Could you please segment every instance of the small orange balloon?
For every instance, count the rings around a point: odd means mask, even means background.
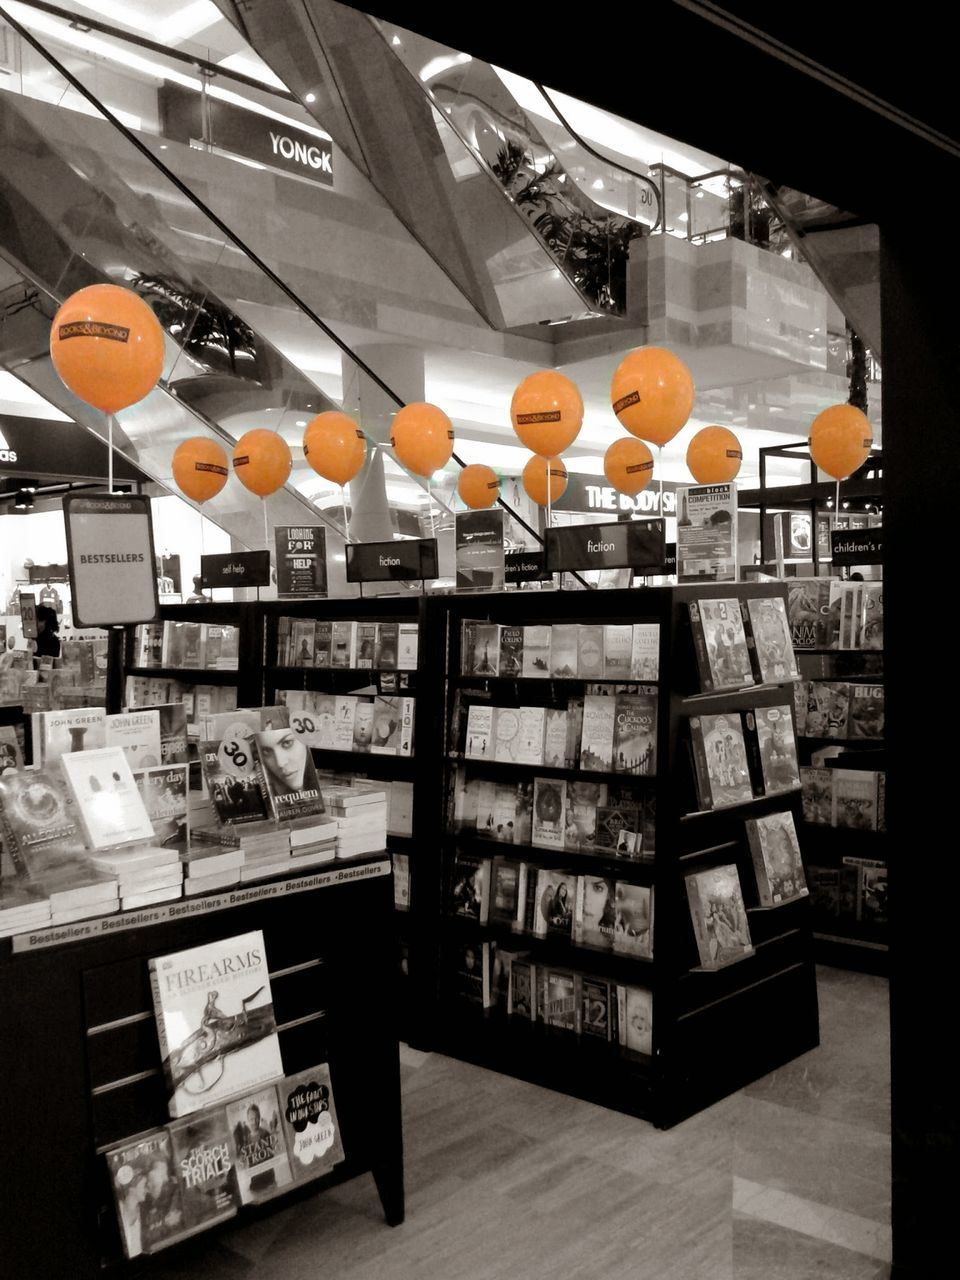
[[[229,475],[228,458],[222,446],[214,440],[204,437],[192,437],[182,442],[174,452],[172,463],[173,478],[182,492],[195,502],[202,503],[218,494],[226,484]]]
[[[286,441],[277,433],[268,429],[258,428],[246,432],[236,443],[233,453],[233,467],[238,478],[249,491],[263,498],[271,495],[283,486],[289,477],[292,467],[292,456]]]
[[[630,437],[625,437],[615,441],[607,450],[604,457],[604,474],[609,484],[624,495],[633,496],[642,491],[652,480],[654,462],[650,450],[643,441]]]
[[[523,470],[521,479],[525,491],[532,501],[541,506],[548,505],[548,475],[550,488],[549,495],[549,503],[556,502],[563,494],[567,486],[567,469],[559,458],[547,459],[539,455],[535,455],[528,460]]]
[[[554,370],[544,370],[529,375],[516,387],[511,404],[511,417],[514,430],[521,442],[536,455],[552,458],[557,456],[573,443],[581,428],[584,411],[582,397],[575,383],[564,375]]]
[[[683,362],[669,351],[655,346],[636,348],[628,354],[617,368],[611,383],[611,400],[613,409],[623,426],[635,436],[658,446],[667,445],[687,422],[694,405],[695,393],[692,376]]]
[[[495,503],[499,495],[499,480],[492,468],[483,464],[470,464],[462,469],[458,478],[457,491],[464,504],[474,510],[487,509]]]
[[[312,469],[322,477],[340,485],[345,485],[355,478],[363,467],[366,457],[366,442],[363,433],[354,420],[341,411],[327,411],[313,417],[305,429],[303,440],[304,455]]]
[[[818,467],[837,480],[846,479],[866,461],[872,448],[872,430],[868,418],[861,410],[850,404],[840,404],[827,408],[817,415],[812,425],[809,440],[811,457]]]
[[[129,288],[100,283],[77,291],[62,304],[51,323],[50,351],[53,364],[63,383],[84,402],[108,414],[115,413],[139,401],[155,388],[163,367],[165,350],[163,330],[147,303]]]
[[[718,484],[731,482],[738,475],[742,462],[742,451],[739,440],[733,432],[722,426],[707,426],[698,431],[690,441],[686,456],[687,465],[694,479],[700,484]]]
[[[418,402],[404,406],[394,417],[391,432],[391,444],[398,459],[413,474],[427,478],[447,464],[453,451],[454,433],[451,421],[441,409],[429,403]]]

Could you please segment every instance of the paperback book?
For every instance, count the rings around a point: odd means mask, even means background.
[[[105,716],[105,745],[109,747],[121,747],[132,769],[152,768],[162,765],[159,714],[158,709],[145,709]]]
[[[799,769],[791,708],[787,705],[772,707],[761,707],[743,714],[749,735],[752,730],[751,719],[755,727],[763,794],[769,795],[796,789],[800,784]]]
[[[604,657],[602,675],[605,679],[626,681],[631,678],[632,669],[633,628],[631,624],[606,624],[603,628],[603,639]],[[596,675],[589,678],[598,678]]]
[[[584,699],[583,718],[580,753],[580,768],[585,771],[611,771],[613,764],[614,738],[616,719],[615,699],[607,696],[587,695]]]
[[[234,1216],[237,1210],[238,1198],[234,1153],[224,1107],[206,1109],[169,1126],[174,1166],[181,1194],[185,1226],[189,1229],[203,1228]]]
[[[524,677],[548,677],[551,671],[551,662],[552,628],[548,625],[527,625],[523,629],[522,673]]]
[[[653,1050],[652,1038],[653,1032],[653,999],[652,992],[646,989],[632,986],[618,987],[618,994],[622,993],[622,1012],[620,1016],[620,1036],[621,1044],[630,1051],[652,1056]]]
[[[483,676],[499,676],[500,652],[500,628],[498,624],[477,622],[471,632],[471,646],[465,656],[466,664],[464,669],[465,674]]]
[[[736,865],[729,864],[686,875],[686,888],[699,954],[701,966],[706,969],[715,969],[754,953]]]
[[[199,744],[200,761],[208,792],[219,821],[223,824],[233,824],[264,820],[268,814],[257,780],[250,739],[227,738],[222,741],[204,741]]]
[[[755,662],[757,679],[762,683],[775,683],[800,679],[800,674],[794,652],[785,602],[780,596],[765,597],[749,597],[743,604],[749,627],[750,650]]]
[[[292,1183],[292,1173],[287,1151],[276,1086],[269,1085],[227,1104],[226,1114],[237,1157],[236,1167],[240,1199],[245,1204],[262,1202],[271,1198]]]
[[[630,674],[632,678],[649,682],[656,682],[659,678],[659,660],[660,630],[659,623],[634,623],[632,627],[632,640]]]
[[[55,763],[66,753],[102,748],[106,745],[106,715],[103,707],[82,707],[69,710],[38,712],[33,724],[34,762],[47,766]]]
[[[524,640],[522,627],[502,626],[500,634],[500,655],[499,674],[504,677],[519,678],[523,673],[523,660]]]
[[[541,868],[537,872],[537,904],[533,931],[536,936],[559,935],[571,939],[578,877],[570,873],[553,869]]]
[[[279,822],[325,812],[316,770],[310,751],[290,728],[262,731],[254,735],[253,742],[257,782],[269,813]]]
[[[563,780],[536,778],[534,782],[533,794],[532,843],[537,846],[548,848],[564,848],[564,834],[565,784]]]
[[[884,729],[884,685],[875,685],[853,684],[851,688],[848,715],[848,736],[853,739],[879,739],[883,737]]]
[[[164,1129],[107,1151],[106,1158],[116,1205],[125,1256],[130,1259],[161,1250],[185,1233],[184,1207],[179,1183],[175,1174],[170,1136]]]
[[[613,935],[613,949],[616,953],[649,959],[653,958],[653,891],[651,887],[618,881],[616,885],[615,902],[615,921]]]
[[[186,845],[189,835],[189,765],[175,766],[134,770],[133,775],[153,830],[153,842],[159,845],[173,844]]]
[[[325,1174],[345,1158],[336,1111],[329,1068],[326,1063],[286,1078],[277,1085],[287,1150],[294,1181],[299,1184]]]
[[[596,625],[579,625],[577,637],[577,675],[580,679],[594,681],[604,678],[605,673],[604,654],[604,627]]]
[[[613,767],[615,772],[649,776],[656,774],[656,750],[658,691],[656,686],[643,686],[641,691],[634,695],[617,693],[615,707],[615,726],[613,746]]]
[[[577,884],[572,936],[575,944],[610,951],[614,946],[614,931],[616,919],[616,891],[614,881],[603,876],[584,875],[577,877]]]
[[[760,904],[767,907],[773,907],[808,895],[800,850],[792,812],[788,811],[747,819],[746,828],[757,882]]]
[[[551,646],[550,675],[555,678],[576,678],[578,673],[578,626],[574,624],[554,624],[551,629]]]
[[[137,841],[152,842],[155,833],[123,750],[118,747],[106,747],[101,749],[63,754],[60,763],[74,800],[88,846],[95,850]]]
[[[739,714],[706,715],[691,718],[690,727],[699,800],[702,809],[713,809],[750,801],[753,796],[742,726]]]
[[[5,773],[0,778],[0,833],[5,859],[9,859],[16,875],[32,879],[41,879],[51,873],[75,866],[83,859],[84,843],[78,816],[60,769],[54,767]]]

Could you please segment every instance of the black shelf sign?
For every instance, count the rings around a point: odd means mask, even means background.
[[[650,520],[572,526],[546,530],[546,568],[552,572],[587,569],[631,568],[644,574],[661,574],[665,572],[666,545],[665,540],[665,520],[658,518]]]
[[[278,596],[282,597],[309,597],[326,596],[327,590],[325,532],[322,528],[314,526],[277,526],[275,530]]]
[[[412,581],[434,579],[439,576],[437,538],[423,539],[403,539],[374,543],[347,543],[346,548],[346,577],[348,582]]]
[[[833,565],[838,567],[857,565],[879,564],[883,563],[883,533],[882,526],[856,530],[831,530],[831,549]]]
[[[505,556],[505,580],[507,584],[529,581],[549,580],[552,576],[546,569],[544,551],[540,549],[515,552],[508,552]]]
[[[201,568],[202,586],[207,589],[218,588],[249,588],[269,585],[271,571],[269,551],[201,555]]]

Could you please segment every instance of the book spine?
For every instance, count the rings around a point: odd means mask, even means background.
[[[528,880],[529,872],[529,864],[521,862],[518,873],[517,896],[517,902],[515,915],[512,926],[514,931],[519,932],[524,931]]]
[[[171,1114],[174,1114],[173,1101],[176,1090],[171,1069],[170,1046],[165,1023],[159,978],[155,961],[151,960],[149,964],[149,970],[151,989],[154,1006],[155,1023],[165,1079],[170,1096]]]
[[[705,749],[702,733],[702,726],[699,718],[691,718],[690,723],[690,740],[693,759],[697,792],[700,805],[702,809],[713,809],[713,800]]]
[[[760,664],[747,600],[742,598],[739,602],[744,634],[754,679],[759,684],[763,684],[763,675]]]
[[[741,714],[742,729],[748,764],[748,769],[754,797],[762,797],[765,793],[762,758],[755,712],[747,710]]]
[[[619,983],[616,988],[617,1030],[618,1042],[622,1048],[626,1046],[626,1036],[627,1020],[626,1009],[627,987]]]
[[[762,844],[756,819],[748,819],[746,823],[746,831],[756,879],[760,904],[767,907],[774,905],[771,892],[767,870],[763,855]]]
[[[706,692],[714,692],[714,686],[702,623],[697,602],[692,600],[689,604],[689,614],[699,676],[701,691]]]
[[[578,972],[574,972],[574,1033],[578,1036],[582,1035],[583,1027],[583,975]]]
[[[415,712],[415,699],[410,697],[401,697],[400,702],[401,723],[399,749],[399,755],[408,757],[412,757],[413,751]]]

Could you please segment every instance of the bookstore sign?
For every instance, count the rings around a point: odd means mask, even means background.
[[[270,556],[268,551],[201,555],[201,574],[202,586],[209,589],[222,588],[250,588],[270,585]]]
[[[327,579],[324,529],[314,526],[301,527],[287,526],[277,526],[275,530],[277,578],[278,594],[281,598],[326,596],[327,592]]]
[[[883,564],[883,533],[882,526],[857,530],[831,530],[831,542],[832,562],[834,566],[845,567],[856,565]]]
[[[505,556],[505,583],[512,584],[529,581],[537,581],[550,580],[552,575],[546,571],[544,551],[538,549],[513,552],[508,552]]]
[[[546,530],[546,567],[549,572],[614,568],[630,568],[644,575],[665,573],[665,520],[659,518],[592,525],[579,525]]]
[[[401,539],[377,543],[347,543],[346,548],[346,581],[355,583],[393,581],[409,581],[435,579],[439,576],[437,538],[423,539]]]
[[[74,625],[78,627],[124,625],[157,620],[159,611],[150,500],[140,495],[103,494],[92,497],[68,495],[63,502]]]

